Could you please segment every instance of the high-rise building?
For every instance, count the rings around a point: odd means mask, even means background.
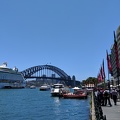
[[[116,31],[116,36],[118,48],[118,52],[119,62],[120,64],[120,25]]]
[[[112,69],[112,74],[114,79],[113,84],[116,85],[117,83],[117,71],[116,62],[115,49],[114,45],[112,45],[111,50],[110,58]]]
[[[114,80],[113,83],[116,87],[119,83],[120,84],[119,80],[120,82],[120,71],[117,67],[116,60],[116,54],[115,45],[115,41],[111,48],[111,53],[110,57],[112,69],[113,76]],[[118,61],[120,64],[120,26],[119,26],[116,31],[116,35],[114,36],[115,38],[113,39],[117,41],[118,53]]]

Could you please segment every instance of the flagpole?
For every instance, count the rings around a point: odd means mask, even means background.
[[[106,50],[107,57],[107,61],[108,73],[108,82],[109,80],[108,87],[110,91],[110,82],[113,82],[111,81],[110,80],[110,73],[112,76],[112,68],[110,60],[110,55],[108,55],[108,51]],[[113,86],[113,83],[112,84]]]
[[[108,72],[108,88],[110,93],[110,81],[109,74],[110,76],[109,71],[109,69]]]
[[[109,68],[108,71],[108,88],[110,93],[110,79],[109,74],[110,76],[109,72]]]
[[[104,90],[106,85],[105,82],[105,78],[106,78],[105,74],[104,63],[104,58],[103,60],[102,67],[103,71],[103,75],[104,83]]]
[[[108,80],[110,80],[109,75],[109,69],[108,72]]]
[[[104,90],[105,88],[105,78],[104,80]]]

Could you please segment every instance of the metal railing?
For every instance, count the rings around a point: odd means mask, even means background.
[[[94,102],[95,112],[96,120],[106,120],[106,115],[103,115],[102,107],[101,106],[97,99],[97,98],[94,92],[93,93]]]

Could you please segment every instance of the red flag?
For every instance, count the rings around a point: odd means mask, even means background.
[[[100,75],[98,73],[97,80],[98,78],[98,82],[99,84],[101,80],[100,79]]]
[[[101,82],[103,82],[105,78],[104,79],[103,67],[104,66],[101,66],[99,76],[100,74],[100,78]]]
[[[103,81],[104,79],[103,68],[103,66],[101,66],[100,70],[100,74],[102,79],[100,80]]]
[[[102,68],[102,72],[103,78],[104,80],[106,76],[105,73],[104,64],[104,60],[103,59]]]
[[[110,60],[107,49],[106,51],[107,57],[107,63],[108,69],[110,74],[112,74],[112,68]]]
[[[102,77],[100,72],[97,77],[98,81],[99,84],[102,80]]]

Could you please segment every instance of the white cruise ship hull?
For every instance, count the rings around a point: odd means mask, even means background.
[[[25,84],[17,84],[5,83],[0,83],[0,89],[5,88],[24,88],[25,86]]]
[[[17,68],[13,69],[7,67],[5,63],[1,66],[0,67],[0,88],[24,88],[25,86],[25,80],[23,76],[20,72],[19,73]]]

